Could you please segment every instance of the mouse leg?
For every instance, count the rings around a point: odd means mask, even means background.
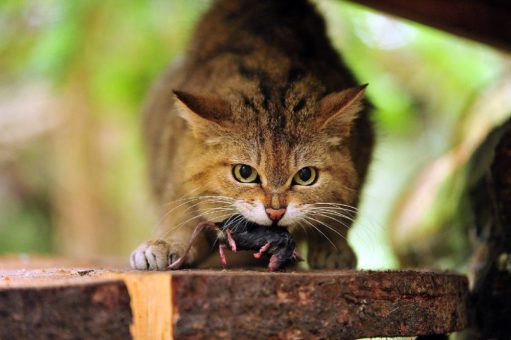
[[[235,252],[237,252],[237,246],[235,241],[230,230],[231,229],[226,229],[226,231],[227,239],[232,251]]]
[[[219,254],[221,262],[223,265],[227,265],[227,260],[225,255],[225,251],[224,251],[226,247],[224,244],[220,244],[218,250],[219,248]]]
[[[278,267],[279,258],[277,255],[273,254],[270,258],[268,265],[268,270],[272,272],[277,270],[279,266]]]
[[[272,243],[268,242],[260,248],[258,253],[254,253],[254,257],[258,259],[261,258],[264,253],[270,248],[271,244]]]

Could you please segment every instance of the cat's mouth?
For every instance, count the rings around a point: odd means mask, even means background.
[[[220,222],[216,223],[221,229],[224,229],[228,227],[231,229],[235,229],[237,227],[245,225],[258,225],[257,223],[250,221],[242,215],[240,214],[235,214],[231,216]]]
[[[262,227],[267,228],[274,228],[287,229],[280,225],[279,226],[277,221],[270,225],[262,225],[255,222],[249,220],[241,214],[236,214],[220,222],[215,223],[219,228],[224,229],[228,228],[234,231],[238,230],[238,229],[242,230],[249,231],[253,229]]]
[[[247,218],[240,214],[236,214],[231,216],[220,222],[216,223],[216,225],[222,229],[229,228],[233,230],[235,230],[238,228],[246,229],[250,229],[253,227],[271,227],[267,225],[262,225],[252,221],[248,220]],[[275,224],[271,226],[277,226],[276,222]]]

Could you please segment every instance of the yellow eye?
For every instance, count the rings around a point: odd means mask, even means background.
[[[305,186],[309,186],[315,183],[317,179],[317,171],[315,168],[311,167],[306,167],[301,169],[297,172],[293,178],[293,184],[295,184]]]
[[[259,177],[257,172],[255,169],[248,165],[242,164],[238,164],[234,166],[233,171],[234,178],[238,181],[242,183],[254,183],[259,181]]]

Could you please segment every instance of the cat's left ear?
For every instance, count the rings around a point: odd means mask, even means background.
[[[339,141],[339,138],[347,138],[350,134],[353,123],[358,116],[359,112],[363,110],[363,100],[365,90],[368,84],[365,84],[329,94],[320,100],[319,105],[320,116],[319,127],[321,130],[325,130],[331,134],[333,141]]]
[[[225,100],[218,98],[191,94],[183,91],[173,90],[176,97],[176,103],[181,117],[186,120],[196,138],[204,141],[209,144],[215,144],[228,126],[227,120],[230,116],[231,111],[230,106]]]

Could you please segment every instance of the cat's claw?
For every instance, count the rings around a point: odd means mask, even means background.
[[[180,257],[177,251],[170,244],[163,240],[151,240],[143,243],[133,251],[130,257],[130,264],[133,269],[142,270],[164,270]]]

